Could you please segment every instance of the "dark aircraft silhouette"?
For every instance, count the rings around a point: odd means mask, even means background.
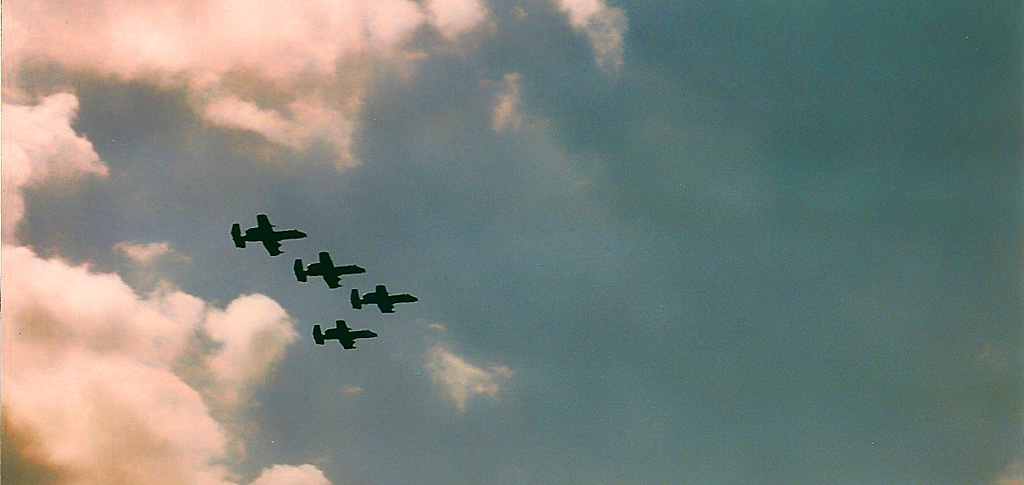
[[[415,302],[419,300],[414,296],[409,294],[403,294],[389,295],[384,285],[377,285],[374,292],[367,293],[360,299],[358,289],[352,289],[350,299],[354,309],[361,309],[363,304],[376,304],[381,313],[394,313],[394,303]]]
[[[340,283],[340,276],[347,274],[356,274],[365,273],[366,270],[356,265],[334,266],[328,252],[319,252],[319,262],[315,262],[308,265],[304,272],[301,258],[294,261],[294,272],[299,282],[306,282],[308,276],[322,276],[329,287],[333,289],[342,286]]]
[[[324,345],[325,340],[337,339],[344,349],[352,349],[356,348],[353,342],[357,339],[374,338],[379,335],[367,329],[355,331],[352,331],[347,325],[344,320],[337,320],[335,328],[326,330],[326,332],[321,333],[321,328],[319,324],[313,326],[313,337],[317,345]]]
[[[261,242],[265,247],[271,256],[276,256],[281,254],[280,245],[280,240],[305,238],[307,235],[303,232],[296,230],[275,231],[266,214],[257,214],[257,226],[252,228],[246,229],[243,236],[239,223],[234,223],[231,229],[231,234],[236,247],[241,248],[246,248],[246,242]]]

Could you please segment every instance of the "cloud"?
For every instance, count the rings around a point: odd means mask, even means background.
[[[351,149],[351,137],[355,126],[354,122],[339,111],[325,106],[316,100],[305,100],[292,102],[287,106],[288,118],[275,110],[264,110],[252,103],[227,94],[216,99],[204,107],[204,114],[209,120],[221,125],[253,131],[260,134],[273,142],[298,150],[308,145],[315,140],[321,140],[333,146],[340,153],[339,168],[344,168],[355,164]]]
[[[143,300],[116,276],[91,273],[88,268],[40,258],[26,248],[3,246],[4,308],[3,413],[35,437],[49,462],[84,480],[112,483],[142,483],[153,477],[175,477],[182,482],[217,483],[226,471],[218,463],[228,439],[220,425],[212,419],[202,397],[170,370],[174,360],[186,350],[191,333],[201,326],[204,306],[200,299],[178,292],[156,294]]]
[[[590,41],[594,52],[596,64],[601,68],[612,73],[618,73],[623,63],[624,37],[628,27],[628,21],[624,10],[619,7],[610,7],[602,0],[558,0],[559,9],[568,14],[570,24],[574,29],[585,33]]]
[[[991,485],[1024,485],[1024,465],[1020,462],[1016,462],[1008,467],[1002,474],[991,483]]]
[[[227,447],[233,439],[214,415],[227,416],[235,399],[263,381],[296,336],[287,313],[274,301],[263,295],[240,296],[222,310],[194,296],[162,286],[146,296],[140,296],[118,275],[97,273],[89,265],[72,265],[62,260],[42,258],[26,247],[18,247],[12,235],[25,210],[21,190],[35,183],[68,181],[83,175],[107,176],[107,170],[89,141],[74,132],[72,125],[79,101],[72,94],[62,93],[45,97],[35,105],[4,104],[3,144],[4,166],[2,272],[3,276],[2,375],[2,412],[5,423],[18,430],[18,438],[4,441],[5,456],[20,457],[20,468],[4,463],[5,480],[53,477],[72,483],[228,483]],[[142,264],[169,257],[185,258],[165,243],[142,244],[123,241],[115,247]],[[198,362],[209,381],[200,387],[182,375],[183,362]],[[202,335],[210,345],[200,345]]]
[[[509,73],[504,76],[503,90],[495,96],[494,107],[492,113],[492,128],[497,132],[504,132],[510,130],[518,130],[522,124],[522,116],[519,111],[518,107],[520,100],[520,77],[518,73]]]
[[[2,109],[4,116],[2,139],[3,162],[2,181],[4,188],[2,194],[3,241],[13,241],[16,229],[24,214],[24,204],[22,189],[47,179],[61,181],[68,181],[85,175],[106,176],[108,171],[90,142],[76,133],[71,126],[78,109],[78,100],[73,94],[60,93],[43,98],[37,105],[21,105],[4,103]]]
[[[330,482],[323,473],[315,466],[308,464],[298,466],[282,465],[275,465],[268,469],[264,469],[261,474],[251,485],[330,485]]]
[[[193,295],[164,289],[141,298],[116,275],[95,273],[87,266],[74,266],[60,260],[40,258],[28,248],[4,244],[2,261],[4,310],[3,339],[3,419],[15,424],[32,449],[19,455],[33,456],[35,461],[47,464],[74,483],[227,483],[226,449],[231,438],[216,418],[203,390],[197,389],[176,373],[177,364],[186,358],[206,356],[216,395],[238,395],[261,381],[295,338],[287,315],[275,301],[261,295],[241,296],[220,311]],[[217,347],[207,350],[196,346],[194,336],[207,331]]]
[[[498,379],[506,379],[512,377],[512,371],[508,367],[492,365],[486,369],[472,365],[462,357],[453,353],[441,345],[435,345],[428,350],[425,367],[434,383],[442,389],[455,403],[460,412],[464,412],[469,398],[473,396],[482,394],[495,399],[500,389]]]
[[[207,364],[217,384],[215,388],[221,401],[229,405],[237,404],[241,394],[253,384],[261,382],[275,363],[282,358],[287,347],[299,338],[293,327],[293,323],[283,308],[267,296],[255,294],[240,297],[231,302],[224,311],[213,309],[208,312],[205,328],[210,337],[220,345],[219,352],[207,357]]]
[[[4,477],[16,477],[22,483],[44,484],[57,483],[67,483],[71,479],[62,470],[50,463],[38,452],[39,447],[33,435],[24,432],[16,423],[11,422],[7,414],[1,414],[0,419],[0,455],[2,459],[0,466],[0,474]]]
[[[284,0],[270,3],[253,0],[159,0],[145,3],[128,0],[102,0],[86,4],[54,1],[8,3],[4,6],[3,27],[6,35],[3,68],[7,74],[3,92],[7,98],[27,96],[16,83],[19,71],[34,63],[56,63],[69,69],[168,84],[183,82],[190,87],[201,114],[214,124],[254,131],[272,142],[298,150],[323,141],[337,149],[339,169],[357,164],[351,153],[351,139],[361,100],[371,85],[375,61],[402,62],[406,57],[401,45],[422,24],[432,25],[449,37],[475,28],[488,14],[479,1],[434,0],[423,6],[409,0],[381,0],[370,2],[355,0]],[[279,95],[276,100],[247,98],[253,85],[268,87]]]
[[[181,292],[159,292],[141,300],[117,275],[92,273],[87,266],[71,266],[57,259],[41,259],[28,248],[4,245],[3,274],[5,281],[3,296],[5,301],[4,318],[12,332],[20,332],[17,342],[62,353],[69,341],[77,349],[103,355],[114,355],[143,360],[146,365],[166,367],[183,351],[191,334],[199,325],[205,310],[203,301]]]
[[[129,79],[149,75],[168,76],[185,73],[196,83],[208,82],[236,69],[248,69],[270,79],[286,82],[310,73],[333,74],[338,60],[346,56],[368,51],[393,48],[426,17],[416,3],[406,0],[381,0],[376,2],[312,0],[285,0],[269,3],[252,0],[234,0],[226,2],[199,0],[136,2],[128,0],[102,0],[88,3],[46,1],[6,6],[4,22],[14,40],[7,62],[15,68],[29,60],[55,61],[73,68],[95,70]]]
[[[352,396],[358,396],[364,394],[364,389],[360,387],[351,385],[346,385],[341,388],[341,393]]]
[[[430,15],[432,23],[447,37],[451,38],[474,28],[482,22],[487,17],[487,10],[479,0],[428,0],[425,6]]]
[[[159,259],[168,259],[183,262],[188,262],[192,260],[188,257],[172,248],[169,242],[143,243],[131,241],[123,241],[115,245],[114,249],[123,253],[130,259],[135,262],[144,266],[149,265]]]
[[[521,89],[522,82],[520,74],[515,72],[505,73],[500,83],[490,80],[482,84],[493,87],[497,90],[492,99],[491,126],[495,132],[506,134],[524,131],[531,135],[537,135],[550,126],[550,121],[546,119],[524,111],[521,107],[522,96]]]

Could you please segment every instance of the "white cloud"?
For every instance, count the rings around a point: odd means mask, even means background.
[[[85,175],[107,176],[107,169],[89,141],[75,133],[71,125],[79,108],[76,96],[66,93],[50,95],[34,106],[3,103],[2,143],[3,163],[2,172],[2,221],[4,241],[13,241],[17,226],[24,215],[24,203],[21,190],[45,179],[68,180]]]
[[[356,164],[349,147],[360,101],[372,82],[375,60],[402,62],[402,44],[420,24],[431,24],[450,37],[476,27],[488,14],[479,1],[433,0],[423,7],[411,0],[285,0],[270,2],[255,0],[160,0],[141,2],[130,0],[101,0],[85,3],[42,0],[37,2],[9,2],[4,5],[3,26],[6,42],[3,59],[5,97],[27,96],[15,84],[19,71],[32,62],[55,62],[71,69],[164,83],[187,83],[203,115],[214,123],[257,132],[272,142],[300,150],[319,140],[338,148],[340,169]],[[245,97],[237,82],[270,85],[283,99],[266,105]],[[246,81],[225,82],[226,78],[240,73]]]
[[[428,350],[425,368],[434,382],[453,400],[460,412],[464,412],[469,398],[475,395],[486,395],[495,400],[500,388],[497,380],[511,378],[512,370],[505,366],[491,365],[486,369],[472,365],[462,357],[453,353],[441,345],[435,345]]]
[[[610,7],[602,0],[558,0],[559,9],[568,14],[570,24],[573,28],[586,34],[591,43],[594,52],[596,64],[601,68],[612,73],[618,73],[623,63],[624,38],[628,27],[628,21],[624,10],[619,7]]]
[[[261,474],[251,485],[330,485],[330,482],[323,473],[315,466],[308,464],[298,466],[282,465],[275,465],[268,469],[264,469]]]
[[[262,295],[241,296],[220,311],[194,296],[164,289],[141,298],[116,275],[95,273],[87,266],[74,266],[60,260],[40,258],[29,249],[5,244],[2,249],[3,295],[3,411],[7,419],[33,438],[33,453],[79,483],[226,483],[230,475],[225,464],[230,437],[204,396],[208,390],[215,395],[239,395],[261,381],[296,337],[286,313],[276,302]],[[176,365],[185,357],[205,356],[213,388],[201,392],[176,373]],[[212,350],[199,348],[192,337],[205,330],[221,347]]]

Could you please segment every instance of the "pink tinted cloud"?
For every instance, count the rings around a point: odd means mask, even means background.
[[[594,52],[594,59],[597,66],[611,73],[618,73],[623,63],[623,58],[625,34],[628,29],[628,21],[625,11],[620,7],[611,7],[603,0],[557,0],[558,8],[568,15],[569,24],[576,30],[585,33],[590,41]]]
[[[298,150],[306,146],[314,140],[321,140],[333,145],[339,154],[338,167],[343,168],[355,164],[351,149],[351,137],[355,127],[354,123],[338,110],[332,109],[315,99],[296,100],[287,106],[288,118],[277,110],[261,108],[254,103],[242,100],[232,95],[223,95],[214,99],[205,106],[203,113],[209,120],[222,125],[257,132],[273,142]]]
[[[473,29],[487,18],[487,10],[479,0],[427,0],[426,8],[430,15],[433,24],[447,37],[454,37],[460,34]]]
[[[212,340],[221,345],[218,352],[207,357],[206,363],[216,383],[214,388],[217,398],[225,405],[236,405],[246,391],[256,383],[260,383],[277,362],[283,357],[287,347],[298,339],[298,335],[292,327],[293,322],[282,307],[269,297],[257,294],[240,297],[231,302],[225,310],[211,309],[206,316],[205,329]]]
[[[73,483],[229,483],[226,446],[233,439],[214,415],[230,417],[232,401],[222,396],[240,397],[264,381],[295,337],[288,314],[274,301],[262,295],[244,295],[221,310],[194,296],[162,286],[150,295],[138,295],[118,275],[98,273],[87,265],[73,265],[59,259],[40,257],[28,248],[17,246],[13,233],[24,214],[23,188],[42,183],[70,183],[84,175],[106,176],[107,170],[89,141],[71,128],[78,105],[76,96],[61,92],[33,102],[11,102],[8,96],[3,106],[3,252],[2,397],[4,419],[32,444],[32,455],[55,467]],[[196,13],[167,3],[9,3],[4,3],[5,69],[28,57],[132,77],[147,70],[193,69],[195,87],[219,75],[214,64],[194,63],[187,45],[174,36],[193,27],[179,21]],[[199,362],[211,382],[201,389],[180,374],[182,361]],[[146,33],[135,47],[107,46],[125,32]],[[215,349],[200,348],[193,337],[204,332],[218,345]],[[137,54],[137,58],[101,59],[99,52]],[[125,25],[112,25],[112,18],[127,17]],[[170,17],[146,17],[153,12]],[[54,46],[70,46],[65,52]]]
[[[502,89],[495,97],[494,106],[492,110],[492,117],[491,121],[492,129],[497,132],[516,131],[522,126],[523,121],[523,117],[519,110],[519,105],[521,96],[520,77],[518,73],[509,73],[504,76]]]
[[[141,265],[146,266],[151,264],[160,259],[171,260],[179,262],[190,262],[191,259],[177,251],[166,241],[151,243],[144,243],[129,241],[123,241],[114,245],[114,249],[123,253],[131,260]]]
[[[301,466],[278,465],[263,470],[261,474],[256,480],[252,482],[252,485],[331,485],[324,473],[312,465],[306,464]]]
[[[486,18],[486,11],[478,1],[433,0],[424,7],[410,0],[284,0],[272,2],[253,0],[159,0],[140,2],[131,0],[45,1],[31,2],[6,2],[3,6],[5,94],[8,99],[27,96],[15,84],[18,72],[31,62],[57,63],[73,70],[168,83],[186,82],[202,114],[215,124],[257,132],[272,142],[300,150],[315,141],[325,141],[338,150],[338,169],[356,164],[350,149],[353,127],[358,116],[359,102],[371,84],[371,59],[403,60],[402,44],[417,27],[428,23],[450,37],[474,28]],[[224,80],[230,73],[241,73],[272,85],[289,100],[277,105],[262,105],[232,90]]]
[[[227,483],[226,447],[231,438],[222,424],[211,416],[219,396],[241,396],[262,382],[296,337],[287,313],[274,301],[262,295],[241,296],[222,311],[194,296],[162,286],[148,296],[140,296],[117,275],[97,273],[87,265],[73,265],[59,259],[38,257],[30,248],[16,246],[8,233],[22,217],[21,190],[32,184],[70,181],[83,174],[106,175],[107,171],[89,142],[70,128],[78,100],[70,94],[56,94],[32,106],[4,104],[4,244],[2,250],[3,300],[2,349],[2,403],[5,422],[12,423],[32,444],[31,454],[54,466],[74,483]],[[203,362],[213,383],[200,391],[175,371],[182,359]],[[214,350],[199,348],[192,337],[204,331],[219,347]],[[166,252],[167,246],[141,247],[143,256]],[[137,245],[127,245],[125,251],[141,250]]]
[[[77,483],[228,483],[227,447],[231,437],[212,412],[231,413],[232,401],[222,407],[216,396],[241,396],[262,382],[296,337],[287,313],[274,301],[263,295],[240,296],[222,310],[183,292],[165,289],[140,297],[116,275],[96,273],[88,267],[40,257],[27,248],[4,244],[2,257],[4,314],[3,327],[2,405],[6,420],[34,438],[33,452]],[[198,358],[213,378],[209,388],[198,389],[177,374],[177,363]],[[219,346],[215,350],[199,348],[191,337],[205,331]]]
[[[75,133],[71,125],[79,108],[76,96],[66,93],[59,93],[44,98],[36,105],[2,104],[3,119],[1,138],[3,159],[2,180],[4,189],[2,195],[2,221],[4,242],[13,240],[16,228],[24,214],[23,188],[46,180],[67,182],[85,175],[106,176],[108,171],[89,141]]]
[[[143,483],[147,477],[167,477],[164,483],[219,483],[224,474],[221,460],[227,438],[198,393],[172,372],[172,363],[188,349],[188,336],[203,324],[203,302],[180,292],[162,293],[141,299],[115,275],[92,273],[87,267],[39,258],[27,248],[3,246],[4,312],[3,410],[7,418],[35,435],[46,459],[87,483]]]
[[[139,2],[128,0],[100,0],[96,1],[60,1],[12,2],[4,5],[4,27],[12,29],[11,62],[17,64],[34,59],[56,61],[73,68],[96,70],[129,78],[145,74],[188,74],[197,79],[221,75],[233,69],[248,68],[272,79],[287,80],[306,72],[330,73],[339,57],[371,49],[388,49],[424,19],[416,3],[406,0],[380,0],[376,2],[311,0],[284,0],[273,2],[250,0],[205,1],[201,0]]]

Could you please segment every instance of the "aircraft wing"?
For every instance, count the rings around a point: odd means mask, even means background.
[[[401,294],[399,295],[395,295],[392,297],[394,302],[398,303],[399,302],[410,303],[417,302],[418,298],[410,294]]]
[[[366,272],[365,269],[357,265],[351,264],[353,265],[347,265],[336,268],[339,274],[361,274]]]
[[[390,302],[379,302],[377,306],[382,313],[392,313],[394,310],[394,303]]]
[[[280,242],[275,240],[269,239],[265,239],[261,242],[265,247],[271,256],[275,256],[281,254],[280,247],[281,246]]]
[[[344,349],[354,349],[355,347],[354,343],[354,339],[342,339],[338,341],[340,342]]]
[[[257,214],[257,226],[262,229],[268,230],[275,226],[269,222],[269,217],[265,214]]]
[[[339,275],[333,272],[326,272],[323,276],[324,280],[330,288],[337,288],[342,285],[340,285],[340,279]]]
[[[373,338],[378,336],[375,332],[368,330],[359,330],[355,331],[349,332],[349,336],[351,339],[364,338]]]
[[[301,231],[292,229],[293,230],[277,231],[276,233],[279,239],[299,239],[307,237],[307,234]]]

